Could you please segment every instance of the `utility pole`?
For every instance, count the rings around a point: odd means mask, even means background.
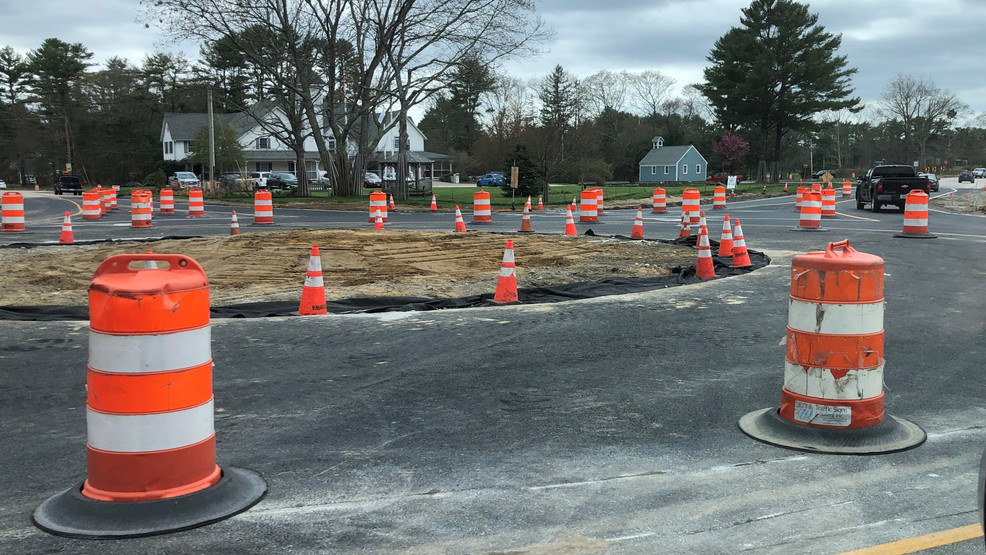
[[[215,190],[215,133],[214,124],[213,105],[212,92],[211,87],[208,90],[208,109],[209,141],[210,155],[209,159],[210,165],[209,173],[211,184],[211,188]]]

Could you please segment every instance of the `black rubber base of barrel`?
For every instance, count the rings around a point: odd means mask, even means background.
[[[183,496],[151,501],[125,502],[108,502],[91,499],[82,495],[81,485],[66,490],[47,499],[33,513],[32,522],[41,529],[52,534],[76,538],[98,539],[130,538],[165,534],[200,527],[228,518],[248,509],[261,500],[267,491],[267,483],[254,471],[226,466],[219,482],[203,490]]]
[[[908,233],[900,232],[893,235],[896,238],[913,238],[926,239],[937,238],[937,236],[933,234],[927,233]]]
[[[887,415],[881,423],[871,427],[838,429],[814,427],[791,422],[780,417],[776,408],[768,408],[748,413],[739,420],[739,427],[747,435],[757,440],[773,445],[801,451],[836,454],[868,455],[898,452],[916,447],[924,443],[927,437],[926,432],[920,427],[908,421]]]

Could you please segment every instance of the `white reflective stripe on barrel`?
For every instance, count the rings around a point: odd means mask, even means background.
[[[865,399],[875,397],[883,392],[883,381],[884,367],[882,363],[878,367],[870,369],[854,369],[839,372],[846,372],[842,378],[836,379],[829,368],[806,367],[785,360],[784,388],[794,393],[822,399],[837,399],[842,400]]]
[[[170,371],[202,365],[211,359],[211,326],[206,326],[201,328],[160,335],[143,335],[129,336],[104,334],[90,329],[89,340],[89,367],[99,371],[121,373],[145,373]]]
[[[210,398],[206,403],[184,410],[152,414],[110,414],[100,412],[87,408],[88,445],[93,448],[109,452],[140,453],[160,451],[189,446],[205,440],[214,434],[214,400]]]
[[[814,333],[848,335],[855,335],[879,333],[883,331],[884,307],[884,302],[849,304],[836,304],[807,302],[794,299],[790,299],[788,326],[795,330]]]

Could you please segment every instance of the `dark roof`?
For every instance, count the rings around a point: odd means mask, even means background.
[[[684,146],[667,146],[651,149],[640,162],[639,165],[649,166],[676,165],[678,161],[682,159],[689,150],[694,148],[691,144]]]
[[[413,164],[429,164],[434,162],[434,159],[426,155],[425,153],[416,151],[407,151],[407,162]],[[379,163],[394,164],[398,162],[398,155],[396,151],[386,156],[375,154],[369,158],[371,161]]]
[[[168,125],[173,140],[192,140],[197,132],[208,123],[208,113],[172,113],[164,113],[164,123]],[[273,108],[273,101],[263,101],[254,104],[242,112],[219,114],[215,114],[221,124],[229,125],[238,137],[242,135],[258,125],[253,114],[261,116]]]

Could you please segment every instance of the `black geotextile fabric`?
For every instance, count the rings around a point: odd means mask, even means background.
[[[646,291],[703,281],[695,277],[695,266],[671,268],[671,275],[652,278],[631,278],[613,277],[595,281],[571,283],[548,287],[518,289],[519,304],[538,304]],[[438,310],[490,306],[494,306],[492,293],[456,298],[385,297],[351,298],[327,302],[327,311],[334,314]],[[88,306],[7,306],[0,308],[0,320],[42,321],[59,320],[88,320]],[[297,301],[232,304],[210,308],[211,316],[215,318],[256,318],[297,315],[299,305]],[[730,268],[731,259],[712,256],[717,278],[744,274],[769,265],[770,259],[766,254],[750,250],[749,254],[753,266],[745,268]],[[671,241],[661,241],[666,243],[695,246],[697,238],[692,236]],[[711,241],[715,253],[719,244],[715,241]]]
[[[137,238],[121,238],[73,241],[73,243],[64,245],[56,241],[43,242],[39,243],[13,243],[0,245],[0,248],[16,248],[27,249],[50,246],[61,246],[70,247],[80,245],[90,245],[108,243],[154,242],[166,240],[178,240],[198,238],[202,238],[202,236],[183,236],[176,235],[172,236],[164,236]]]

